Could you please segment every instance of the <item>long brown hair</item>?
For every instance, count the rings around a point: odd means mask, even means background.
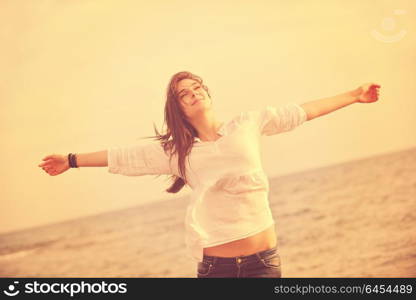
[[[170,193],[176,193],[182,189],[187,182],[185,159],[187,156],[189,161],[189,154],[192,148],[197,132],[195,128],[187,121],[186,117],[181,108],[176,90],[179,82],[184,79],[191,79],[199,82],[210,98],[208,87],[203,84],[202,78],[188,71],[181,71],[172,76],[168,85],[164,114],[164,124],[167,128],[165,133],[159,133],[159,132],[154,124],[154,129],[157,136],[146,137],[149,138],[153,138],[160,141],[166,153],[169,153],[171,160],[173,155],[177,154],[178,160],[178,168],[180,176],[172,175],[170,177],[173,183],[166,191]]]

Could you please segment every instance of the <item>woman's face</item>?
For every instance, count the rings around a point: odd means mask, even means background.
[[[176,91],[178,96],[178,100],[185,114],[189,119],[204,111],[205,110],[210,108],[211,104],[211,100],[206,91],[198,81],[191,79],[184,79],[180,81],[179,80]]]

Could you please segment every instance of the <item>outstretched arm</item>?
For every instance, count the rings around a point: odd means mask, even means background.
[[[144,144],[136,144],[123,147],[112,147],[106,150],[88,153],[75,153],[76,157],[76,162],[78,167],[108,167],[108,171],[111,173],[129,176],[154,175],[158,175],[165,174],[169,175],[176,174],[172,168],[170,162],[170,156],[165,152],[164,148],[159,141],[154,141]],[[43,158],[43,162],[37,166],[40,167],[51,176],[58,175],[66,171],[70,168],[67,155],[52,154]]]
[[[53,154],[47,156],[43,158],[43,162],[37,166],[40,167],[47,173],[52,176],[58,175],[66,171],[70,168],[68,159],[67,155]],[[108,165],[107,156],[107,149],[102,151],[95,152],[89,153],[76,153],[76,159],[78,167],[104,167]]]
[[[302,108],[304,109],[307,114],[307,121],[324,115],[346,106],[355,103],[370,103],[374,102],[378,100],[378,90],[381,86],[373,83],[367,83],[362,85],[358,88],[354,90],[343,93],[332,97],[324,98],[308,102],[301,104]]]

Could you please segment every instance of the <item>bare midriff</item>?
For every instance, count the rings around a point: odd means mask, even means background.
[[[275,247],[277,244],[277,240],[274,225],[265,230],[261,232],[243,239],[238,240],[215,246],[211,247],[204,248],[203,253],[208,256],[229,257],[244,256],[249,255]]]

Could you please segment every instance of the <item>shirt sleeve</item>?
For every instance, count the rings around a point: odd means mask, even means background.
[[[111,173],[129,176],[154,175],[169,174],[173,174],[171,168],[168,155],[164,151],[160,142],[151,142],[151,143],[140,145],[135,145],[123,147],[115,147],[109,148],[107,156],[108,160],[108,172]]]
[[[249,117],[257,126],[260,135],[264,135],[268,136],[292,130],[303,123],[307,120],[307,115],[304,109],[299,105],[295,103],[289,103],[281,107],[266,106],[262,109],[248,112]]]

